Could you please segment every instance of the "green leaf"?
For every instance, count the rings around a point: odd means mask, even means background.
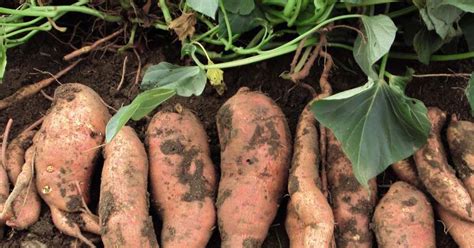
[[[465,92],[466,95],[471,108],[471,115],[474,116],[474,73],[472,73]]]
[[[186,2],[190,7],[196,11],[212,18],[213,19],[215,19],[215,15],[218,8],[218,0],[187,0]]]
[[[176,90],[168,89],[156,88],[144,92],[138,95],[130,104],[119,109],[119,110],[109,121],[106,127],[106,143],[110,142],[120,130],[130,119],[137,120],[142,118],[162,103],[170,98],[176,94]]]
[[[443,4],[443,0],[431,0],[426,2],[423,8],[419,9],[420,14],[428,29],[429,30],[435,30],[438,35],[443,39],[445,39],[453,28],[453,24],[455,24],[460,18],[463,12],[458,8],[452,5]]]
[[[7,55],[6,53],[7,49],[4,43],[0,40],[0,84],[4,83],[3,82],[3,78],[4,76],[7,63]]]
[[[166,62],[162,62],[157,65],[150,66],[145,73],[141,85],[142,89],[160,88],[165,89],[174,89],[178,95],[186,97],[193,95],[199,96],[204,90],[206,83],[206,75],[204,70],[197,66],[182,66],[174,65]]]
[[[469,13],[465,15],[464,15],[459,24],[464,36],[465,41],[466,40],[469,50],[470,51],[474,51],[474,14]]]
[[[385,170],[391,164],[412,155],[416,150],[426,143],[430,128],[430,124],[427,118],[427,110],[421,101],[407,97],[399,88],[391,86],[381,80],[376,83],[370,80],[366,85],[316,101],[312,105],[312,110],[317,120],[333,131],[336,137],[342,144],[344,152],[352,162],[354,174],[361,184],[367,186],[369,180]]]
[[[225,9],[234,14],[246,15],[250,14],[254,9],[255,8],[255,4],[254,0],[223,0],[223,2]]]
[[[443,0],[441,4],[444,5],[451,5],[456,7],[466,12],[474,13],[474,2],[471,0]]]
[[[413,41],[413,45],[416,52],[418,56],[419,61],[425,64],[429,64],[432,54],[440,49],[445,42],[433,31],[429,31],[423,27],[415,36]]]
[[[413,74],[415,73],[414,69],[408,67],[404,75],[403,76],[393,75],[392,74],[388,75],[389,82],[390,87],[392,87],[392,89],[400,91],[400,93],[404,94],[406,86],[413,78]]]
[[[253,29],[259,26],[265,20],[262,11],[258,8],[254,8],[250,14],[246,15],[235,14],[230,12],[226,12],[229,23],[231,28],[232,34],[239,34],[244,33]],[[219,10],[219,31],[218,33],[219,37],[227,37],[227,27],[224,18],[223,12]]]
[[[395,38],[397,28],[393,22],[388,16],[382,15],[375,16],[364,16],[361,18],[364,26],[364,37],[358,36],[354,44],[353,55],[356,61],[364,72],[368,76],[374,80],[377,80],[378,74],[373,70],[373,65],[388,52]]]

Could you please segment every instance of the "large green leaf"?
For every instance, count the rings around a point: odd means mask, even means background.
[[[472,73],[465,92],[466,95],[471,108],[471,115],[474,116],[474,73]]]
[[[190,7],[196,11],[215,19],[215,15],[218,8],[218,0],[187,0],[186,2]]]
[[[432,54],[441,48],[444,42],[434,31],[429,31],[423,27],[422,29],[418,31],[414,38],[413,43],[414,48],[418,56],[419,61],[425,64],[429,64]]]
[[[392,163],[405,158],[411,155],[426,142],[430,128],[430,124],[427,118],[427,110],[421,101],[407,97],[399,87],[390,86],[382,80],[375,83],[370,80],[366,85],[316,101],[311,106],[317,120],[332,130],[337,138],[342,144],[344,152],[352,162],[354,174],[360,183],[367,186],[368,181],[382,172]]]
[[[145,116],[162,103],[170,98],[176,94],[176,91],[172,89],[155,88],[144,92],[138,95],[130,104],[119,109],[119,110],[109,121],[106,127],[106,143],[110,142],[125,124],[131,119],[138,120]]]
[[[364,72],[373,80],[377,80],[377,74],[373,68],[373,64],[389,51],[392,44],[395,38],[397,28],[393,22],[388,16],[382,15],[375,16],[365,16],[361,17],[364,28],[364,37],[358,36],[354,45],[353,55],[356,61]]]
[[[340,0],[340,2],[342,2],[350,4],[356,6],[363,6],[380,4],[396,2],[401,2],[398,0]]]
[[[162,62],[157,65],[150,66],[146,71],[141,84],[141,88],[146,90],[147,89],[155,88],[174,89],[178,95],[188,97],[192,95],[200,95],[204,90],[206,83],[206,75],[204,70],[197,66],[182,66],[174,65],[166,62]]]
[[[441,4],[444,5],[451,5],[456,7],[466,12],[474,13],[474,1],[472,0],[443,0]]]
[[[255,3],[254,0],[223,0],[223,2],[225,9],[232,13],[237,14],[243,15],[247,15],[251,13],[255,7]]]
[[[7,51],[6,47],[0,39],[0,84],[3,83],[3,78],[4,76],[7,63],[7,58],[6,51]]]
[[[400,76],[396,75],[391,75],[393,74],[388,75],[388,82],[392,89],[397,90],[402,94],[404,94],[407,85],[413,78],[413,74],[415,73],[414,69],[408,67],[404,75]]]

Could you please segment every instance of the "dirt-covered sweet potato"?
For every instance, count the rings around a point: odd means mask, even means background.
[[[10,187],[7,172],[3,164],[0,164],[0,211],[3,211],[4,207],[4,205],[10,192]],[[3,238],[4,231],[4,227],[6,220],[5,218],[1,218],[0,221],[0,238]]]
[[[23,230],[27,228],[38,221],[41,209],[41,202],[36,189],[36,186],[32,180],[28,186],[23,189],[11,204],[12,204],[10,210],[13,213],[7,213],[8,218],[7,221],[7,225],[15,229]],[[18,175],[21,173],[23,166],[33,166],[30,164],[25,164],[25,151],[31,146],[33,137],[36,132],[32,130],[23,132],[10,142],[6,153],[7,159],[6,165],[9,179],[12,184],[16,186]]]
[[[441,140],[440,133],[446,119],[446,114],[438,108],[429,108],[428,112],[428,116],[432,125],[428,140],[426,144],[414,154],[414,159],[416,164],[418,175],[426,189],[433,197],[440,204],[446,209],[450,211],[454,214],[466,220],[474,221],[473,207],[471,198],[468,192],[464,187],[463,183],[457,178],[455,172],[448,163],[445,151]]]
[[[460,248],[472,248],[474,243],[474,223],[469,221],[465,221],[446,210],[438,204],[436,206],[436,210],[441,220],[444,225],[445,230],[447,230],[451,236],[455,241]]]
[[[56,89],[54,96],[54,101],[45,118],[40,129],[33,138],[33,144],[27,151],[25,157],[25,165],[34,165],[34,171],[36,186],[40,195],[50,208],[52,215],[53,222],[59,230],[69,235],[79,238],[92,247],[94,245],[82,235],[80,229],[99,234],[98,216],[91,214],[86,205],[89,201],[89,190],[95,159],[99,153],[104,137],[106,124],[110,116],[99,95],[87,86],[80,84],[63,84]],[[29,166],[24,166],[22,171],[19,175],[14,190],[20,185],[27,186],[33,174],[33,169]]]
[[[390,189],[381,200],[377,206],[374,215],[374,228],[379,248],[394,248],[405,247],[432,248],[436,248],[434,219],[431,205],[424,194],[413,186],[401,181],[391,184]]]
[[[111,142],[106,145],[103,152],[105,161],[102,171],[101,182],[99,208],[99,214],[102,240],[105,248],[126,247],[158,247],[158,245],[151,216],[149,216],[147,188],[148,182],[148,158],[144,146],[133,129],[127,126],[121,129]]]
[[[317,124],[314,116],[307,106],[301,114],[298,124],[296,132],[293,157],[291,165],[288,188],[291,200],[291,207],[288,211],[288,220],[292,226],[286,227],[290,238],[290,243],[292,247],[331,247],[334,234],[334,218],[331,207],[326,198],[320,189],[319,165],[320,159]],[[294,230],[297,225],[303,225],[303,230]],[[301,241],[304,246],[299,246]],[[302,223],[296,224],[297,220]],[[290,237],[295,234],[297,237]],[[301,234],[304,237],[300,238]]]
[[[163,228],[161,232],[161,243],[163,247],[187,247],[191,248],[205,247],[209,240],[216,222],[215,199],[215,192],[217,187],[215,167],[211,161],[207,135],[200,121],[188,109],[182,109],[179,113],[161,111],[154,116],[148,127],[146,136],[150,161],[150,180],[154,203],[163,221]]]
[[[352,165],[350,161],[343,152],[341,144],[337,140],[332,132],[328,132],[328,173],[327,171],[328,184],[336,227],[335,235],[337,247],[372,247],[373,239],[373,235],[370,228],[371,217],[376,204],[377,186],[375,179],[370,180],[368,189],[364,188],[357,180],[354,175],[352,169]]]
[[[217,113],[217,126],[221,150],[221,178],[219,186],[217,202],[219,228],[222,240],[222,247],[260,247],[277,212],[280,199],[285,190],[290,162],[291,140],[285,116],[280,109],[270,98],[259,92],[251,91],[247,88],[241,88],[236,95],[227,100]]]
[[[453,118],[447,130],[447,136],[449,147],[450,153],[453,159],[454,167],[458,173],[466,188],[470,195],[471,199],[474,199],[474,123],[467,121],[459,121],[455,118]]]
[[[418,176],[415,164],[412,157],[406,159],[404,159],[394,163],[390,166],[400,180],[408,183],[418,188],[419,188],[423,187],[421,182]]]
[[[300,248],[305,247],[305,226],[303,221],[299,218],[297,213],[296,212],[292,202],[290,198],[290,200],[288,203],[286,216],[285,221],[285,228],[288,235],[289,240],[291,248]]]

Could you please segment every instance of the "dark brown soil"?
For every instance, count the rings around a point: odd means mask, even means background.
[[[220,162],[219,153],[220,149],[217,134],[215,117],[219,107],[242,86],[261,91],[271,97],[282,109],[288,119],[290,129],[293,134],[299,114],[310,99],[310,92],[279,77],[281,73],[289,68],[291,56],[285,56],[268,61],[238,68],[225,70],[225,82],[229,89],[220,97],[213,88],[208,87],[201,97],[181,98],[177,97],[166,103],[163,107],[173,106],[177,103],[194,111],[203,123],[210,139],[212,158],[217,166]],[[131,101],[138,91],[134,81],[138,63],[134,53],[128,52],[124,54],[96,51],[90,55],[73,70],[47,88],[45,92],[51,96],[59,83],[79,82],[95,89],[111,107],[117,109]],[[30,84],[49,76],[48,72],[55,73],[68,65],[61,58],[73,49],[58,41],[48,34],[40,34],[27,44],[8,51],[8,65],[4,82],[0,87],[0,99],[10,95],[22,86]],[[460,78],[416,78],[408,87],[408,94],[423,101],[428,106],[436,106],[452,114],[457,114],[462,119],[472,119],[469,114],[469,107],[463,92],[467,80]],[[26,231],[7,230],[5,237],[0,243],[0,247],[19,247],[28,242],[39,242],[51,247],[66,247],[74,240],[61,234],[53,227],[47,206],[43,206],[43,212],[39,222]],[[14,119],[11,137],[14,137],[23,129],[44,115],[51,103],[40,94],[34,96],[0,112],[0,132],[2,132],[9,117]],[[332,72],[330,80],[336,92],[354,87],[363,83],[365,78],[352,61],[347,59],[353,57],[350,53],[331,51],[336,59],[336,66]],[[179,44],[154,34],[140,55],[143,65],[165,61],[179,63]],[[395,73],[403,73],[405,66],[413,66],[418,73],[447,73],[451,70],[457,72],[470,72],[474,70],[474,63],[469,61],[450,63],[435,63],[429,66],[420,66],[404,61],[391,60],[388,69]],[[283,226],[287,197],[282,202],[278,215],[263,247],[288,247],[288,240]],[[455,247],[451,239],[442,232],[442,226],[437,221],[438,231],[439,247]],[[319,74],[323,64],[319,61],[309,78],[304,81],[317,89]],[[99,184],[99,177],[96,172],[92,190],[93,202],[92,211],[96,212]],[[115,90],[122,75],[122,64],[125,56],[129,56],[124,86],[120,91]],[[143,138],[147,119],[130,123]],[[380,176],[380,184],[387,185],[394,177],[388,173]],[[219,247],[218,231],[216,231],[208,247]],[[161,227],[156,214],[152,209],[157,236]],[[357,72],[344,71],[345,66]],[[102,160],[98,160],[98,171]]]

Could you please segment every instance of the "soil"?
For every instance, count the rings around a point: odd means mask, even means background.
[[[259,90],[271,97],[282,109],[288,119],[290,130],[294,133],[299,114],[311,98],[307,90],[279,77],[282,72],[289,69],[291,59],[289,55],[256,64],[225,70],[225,82],[228,88],[223,95],[219,95],[212,87],[207,87],[202,96],[186,98],[175,97],[158,109],[172,107],[178,103],[192,110],[202,121],[210,139],[212,159],[217,166],[220,162],[220,154],[215,117],[219,107],[241,87],[246,86],[253,90]],[[133,51],[120,54],[103,51],[95,51],[89,55],[73,70],[45,89],[45,93],[52,96],[56,87],[61,83],[78,82],[89,86],[99,93],[112,110],[129,103],[138,92],[138,86],[134,84],[138,61]],[[8,65],[4,82],[0,87],[0,99],[11,94],[21,87],[38,81],[55,73],[68,65],[61,57],[72,51],[71,47],[58,39],[69,40],[67,36],[56,39],[49,34],[42,33],[26,44],[8,51]],[[473,120],[469,113],[469,107],[463,91],[467,83],[465,78],[416,78],[408,85],[407,94],[422,101],[428,106],[436,106],[465,120]],[[61,234],[52,224],[48,207],[44,204],[40,221],[25,231],[6,230],[4,239],[0,242],[0,247],[22,247],[27,244],[31,247],[66,247],[74,243],[74,239]],[[51,102],[42,95],[38,94],[0,112],[0,132],[2,133],[8,118],[14,119],[10,137],[14,137],[24,128],[38,119],[46,113]],[[329,50],[335,58],[336,66],[331,73],[330,81],[336,93],[362,84],[366,81],[352,59],[352,54],[343,51]],[[140,54],[142,65],[154,64],[164,61],[184,64],[179,58],[179,42],[154,34],[142,48]],[[428,66],[421,66],[414,62],[389,60],[388,70],[394,73],[403,73],[406,66],[412,66],[418,74],[431,73],[469,72],[474,71],[474,63],[470,61],[451,63],[433,63]],[[287,200],[286,195],[281,204],[278,215],[263,246],[268,247],[288,247],[288,239],[283,226]],[[439,247],[456,247],[450,237],[443,232],[443,226],[437,221],[437,238]],[[318,61],[310,76],[304,82],[318,90],[318,80],[323,61]],[[92,187],[92,211],[97,212],[98,193],[100,182],[98,172],[95,176]],[[389,184],[395,178],[389,170],[378,178],[381,194],[385,193]],[[130,123],[143,139],[145,130],[149,119],[145,118],[140,121]],[[122,75],[122,63],[128,55],[127,69],[123,86],[120,92],[116,90]],[[220,243],[217,228],[208,247],[218,247]],[[158,237],[161,226],[155,211],[151,210]],[[99,159],[97,171],[99,171],[103,161]],[[95,38],[85,38],[91,41]]]

